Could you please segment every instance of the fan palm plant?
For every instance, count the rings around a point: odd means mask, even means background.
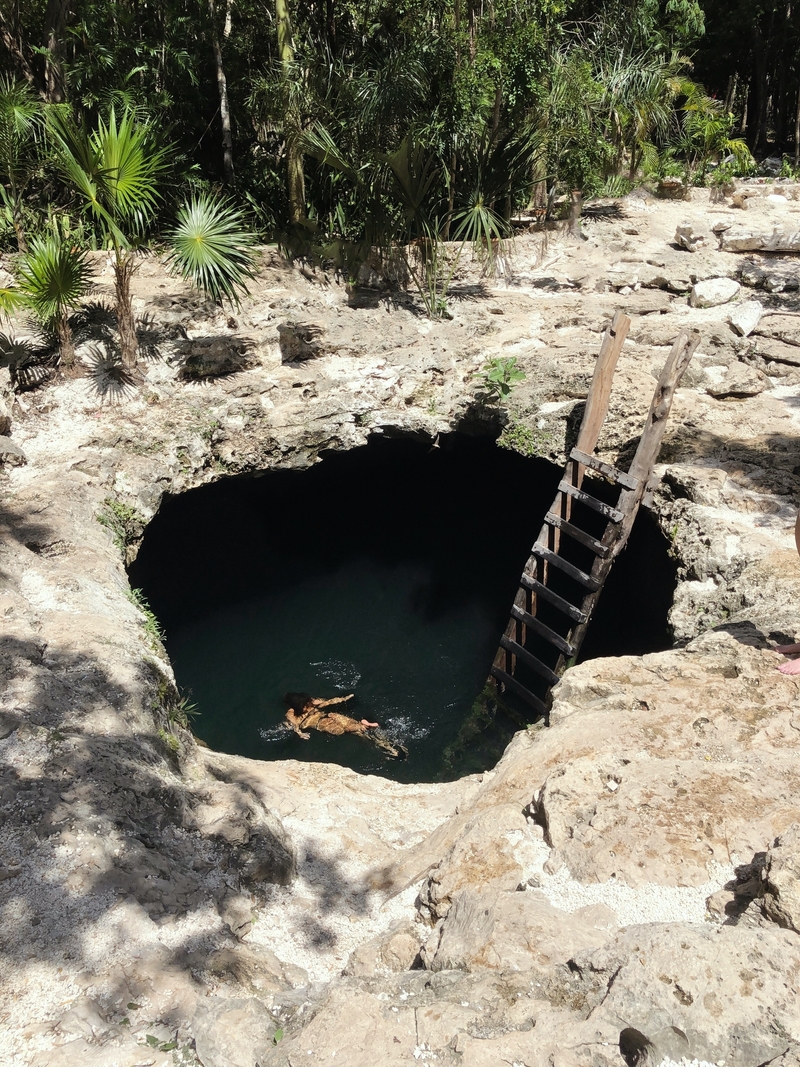
[[[128,108],[118,117],[114,107],[90,134],[61,113],[54,114],[52,125],[62,171],[83,201],[85,211],[98,223],[112,252],[121,363],[127,372],[136,367],[138,346],[130,283],[136,267],[136,254],[141,251],[164,198],[161,189],[168,167],[168,150],[158,144],[153,121]],[[242,216],[227,203],[203,194],[182,207],[173,239],[172,263],[177,271],[213,298],[234,300],[252,275],[253,243]]]
[[[138,121],[134,112],[126,109],[119,120],[113,107],[106,120],[101,118],[95,131],[90,134],[59,110],[51,118],[51,125],[59,153],[58,161],[65,176],[84,201],[85,209],[101,227],[112,250],[116,304],[121,360],[127,369],[135,367],[138,349],[131,295],[131,279],[136,264],[135,253],[143,240],[161,199],[159,183],[167,167],[166,153],[157,144],[151,123]]]
[[[75,308],[91,287],[92,271],[87,259],[87,253],[68,244],[58,234],[32,240],[29,249],[20,255],[15,272],[22,303],[29,308],[44,329],[57,334],[62,364],[69,366],[74,362],[74,348],[69,312]]]
[[[226,200],[199,194],[179,208],[176,228],[169,235],[170,248],[169,260],[174,270],[220,303],[225,299],[237,304],[240,291],[246,290],[247,280],[253,277],[253,238],[246,226],[245,217]]]
[[[41,137],[44,113],[42,105],[28,85],[14,81],[6,75],[0,75],[0,178],[2,182],[0,193],[5,211],[14,229],[19,250],[24,252],[27,247],[23,225],[22,204],[25,190],[38,164],[37,146]]]

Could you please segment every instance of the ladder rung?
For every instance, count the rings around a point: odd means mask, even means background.
[[[564,560],[559,556],[544,546],[537,543],[532,547],[532,552],[539,557],[563,572],[585,587],[593,591],[600,588],[601,583],[590,575]]]
[[[558,529],[577,542],[589,549],[602,558],[608,556],[609,548],[600,541],[563,519],[548,511],[544,522]]]
[[[619,523],[625,518],[624,513],[600,501],[567,482],[563,480],[559,483],[558,491],[569,495],[579,502],[598,512],[612,522]]]
[[[532,615],[513,604],[511,613],[512,617],[522,622],[530,629],[549,642],[567,657],[573,656],[576,650],[566,639],[548,627]]]
[[[515,656],[527,666],[537,673],[552,687],[560,680],[558,675],[522,646],[503,635],[501,639],[501,646]]]
[[[538,581],[527,574],[523,574],[520,581],[521,586],[546,600],[567,616],[577,623],[582,624],[588,620],[588,616],[579,609]]]
[[[583,452],[575,447],[570,454],[570,458],[589,468],[598,472],[611,481],[621,485],[630,490],[636,490],[639,486],[638,480],[625,472],[620,471],[614,467],[601,461],[596,457]]]
[[[506,672],[494,665],[491,670],[491,674],[507,688],[519,696],[540,714],[545,716],[549,713],[547,707],[543,701],[530,692],[527,688]]]

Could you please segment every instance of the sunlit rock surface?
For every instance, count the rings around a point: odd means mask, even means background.
[[[794,1056],[800,1038],[796,823],[800,823],[798,681],[779,674],[767,638],[800,638],[800,568],[792,533],[798,504],[800,323],[791,285],[764,287],[785,265],[719,250],[711,234],[717,220],[730,246],[738,211],[699,192],[687,203],[621,202],[621,216],[584,221],[585,242],[521,236],[505,276],[493,284],[467,266],[452,291],[453,319],[433,324],[378,292],[351,296],[331,278],[311,281],[267,252],[256,295],[234,317],[197,301],[152,262],[135,277],[137,307],[152,315],[153,349],[137,391],[101,404],[93,377],[73,377],[6,401],[12,442],[28,463],[2,460],[0,792],[0,1008],[2,1065],[269,1064],[618,1064],[648,1048],[651,1058],[696,1059],[749,1067]],[[124,568],[161,497],[232,473],[310,464],[323,449],[356,447],[376,433],[408,433],[430,442],[457,426],[487,430],[473,375],[493,356],[515,355],[528,376],[503,415],[505,444],[561,462],[575,409],[586,396],[603,328],[620,306],[634,318],[599,450],[604,459],[626,465],[671,342],[682,327],[697,327],[704,338],[673,408],[653,507],[680,566],[672,618],[679,649],[655,655],[588,662],[568,672],[556,695],[551,728],[519,733],[496,770],[449,784],[406,786],[333,766],[260,763],[200,750],[183,727],[169,664],[128,592]],[[731,306],[690,309],[686,295],[694,281],[726,277],[761,286],[764,312],[750,337],[740,337],[727,320]],[[118,537],[96,520],[108,497],[132,509]],[[764,231],[772,207],[753,198],[745,220],[754,233]],[[691,254],[672,245],[677,225],[706,237]],[[800,203],[781,207],[781,233],[800,232]],[[762,388],[727,390],[746,371]]]

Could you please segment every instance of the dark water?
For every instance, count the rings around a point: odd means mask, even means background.
[[[201,712],[194,729],[212,747],[257,758],[331,761],[405,781],[425,781],[491,765],[508,737],[459,750],[442,763],[484,683],[523,566],[561,473],[551,465],[498,449],[491,441],[454,435],[438,447],[378,438],[365,448],[331,456],[305,472],[268,472],[257,478],[231,479],[166,500],[149,528],[130,576],[132,586],[142,588],[167,633],[167,647],[180,686],[190,691]],[[633,539],[610,582],[592,632],[596,654],[647,651],[668,644],[665,623],[672,587],[664,589],[653,626],[625,624],[631,581],[644,593],[643,575],[666,557],[661,533],[640,520],[642,535]],[[284,693],[293,689],[326,697],[355,692],[344,711],[379,722],[388,736],[408,746],[409,760],[395,763],[358,737],[330,737],[314,732],[307,742],[283,729]]]

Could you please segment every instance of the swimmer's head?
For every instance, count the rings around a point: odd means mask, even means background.
[[[288,705],[296,710],[299,710],[303,708],[313,700],[310,694],[304,693],[289,692],[284,695],[284,700]]]

